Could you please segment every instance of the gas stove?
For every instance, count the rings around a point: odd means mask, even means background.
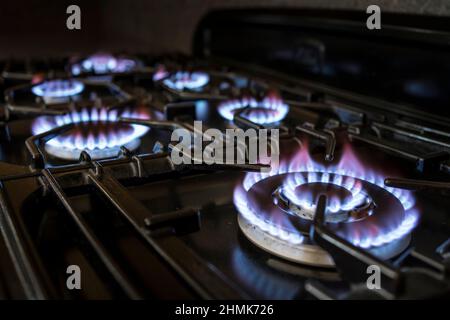
[[[413,18],[407,16],[365,39],[360,39],[361,27],[347,14],[336,20],[317,12],[295,15],[284,12],[227,11],[208,14],[196,31],[193,56],[171,55],[157,57],[104,53],[57,59],[6,60],[1,63],[3,97],[0,112],[0,297],[14,299],[87,299],[146,298],[181,299],[407,299],[449,297],[450,237],[450,182],[450,129],[445,106],[449,63],[442,56],[448,45],[442,42],[443,32],[408,27]],[[191,161],[176,164],[172,153],[178,150],[172,134],[179,128],[195,137],[212,129],[223,131],[238,128],[248,130],[277,130],[279,162],[249,161],[249,149],[260,139],[244,142],[244,162],[211,163],[195,158],[195,147],[183,155]],[[69,267],[81,270],[81,290],[68,286]],[[432,78],[430,70],[437,61],[445,62]],[[389,59],[378,58],[389,51]],[[405,50],[409,50],[408,58],[402,59]],[[388,79],[385,67],[393,73]]]

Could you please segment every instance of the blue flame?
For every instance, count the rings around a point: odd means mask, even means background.
[[[273,176],[289,173],[295,173],[291,178],[284,182],[284,187],[292,189],[302,183],[317,182],[325,182],[342,186],[351,192],[354,198],[348,202],[329,204],[327,210],[333,211],[341,209],[350,208],[367,195],[355,181],[359,179],[375,185],[386,190],[399,200],[405,212],[403,221],[392,221],[391,225],[387,227],[378,226],[366,234],[359,232],[343,235],[350,243],[363,248],[368,248],[380,246],[405,236],[411,232],[418,222],[419,215],[415,205],[415,199],[410,191],[385,186],[383,177],[373,172],[369,172],[361,167],[350,152],[346,152],[337,166],[326,166],[313,162],[308,153],[306,148],[302,148],[296,158],[284,163],[268,172],[255,172],[247,173],[241,185],[237,186],[234,192],[234,204],[243,217],[260,229],[282,240],[295,244],[303,243],[306,239],[298,232],[294,233],[280,227],[275,221],[271,221],[264,218],[254,210],[247,196],[249,189],[258,182]],[[302,205],[314,207],[314,204],[298,197],[297,195],[291,193],[290,197]]]
[[[209,74],[202,72],[192,72],[180,71],[163,80],[163,84],[172,89],[180,91],[185,90],[196,90],[201,88],[205,86],[209,83],[210,79]]]
[[[82,82],[75,80],[49,80],[36,85],[31,88],[32,92],[36,95],[45,98],[61,98],[68,97],[76,95],[80,93],[84,90],[84,85]]]
[[[361,182],[350,176],[343,176],[337,173],[309,171],[307,174],[299,172],[289,176],[281,188],[283,193],[287,198],[291,202],[300,207],[305,208],[311,211],[315,211],[316,205],[316,200],[311,193],[299,195],[295,192],[295,189],[300,186],[306,184],[319,182],[343,187],[350,192],[352,196],[350,198],[342,200],[337,197],[332,197],[328,199],[328,203],[327,212],[336,213],[343,210],[346,211],[350,210],[368,201],[368,196],[363,192]]]
[[[47,142],[50,146],[71,150],[73,149],[80,150],[90,150],[112,148],[122,146],[142,136],[149,130],[146,126],[131,124],[129,126],[130,130],[110,130],[96,134],[91,132],[84,136],[80,134],[59,135]],[[120,111],[116,109],[107,110],[106,108],[95,108],[89,109],[85,108],[80,111],[74,111],[64,115],[50,116],[43,116],[36,119],[33,124],[32,131],[34,135],[48,131],[54,128],[66,125],[71,123],[80,124],[90,124],[94,126],[97,124],[117,122],[119,117],[148,119],[147,114],[138,111],[130,108]]]
[[[107,54],[95,54],[78,63],[72,65],[72,74],[77,75],[81,74],[83,72],[93,72],[97,74],[114,73],[118,73],[130,71],[136,67],[136,61],[127,58],[115,57],[111,55]]]
[[[246,190],[239,185],[234,192],[234,203],[241,215],[253,225],[265,232],[269,233],[273,236],[285,241],[287,241],[293,244],[299,244],[304,241],[304,237],[298,232],[291,232],[287,230],[282,228],[273,221],[268,220],[263,218],[251,208],[250,204],[247,198]]]
[[[280,98],[275,95],[267,95],[262,101],[258,101],[254,98],[250,97],[246,97],[239,99],[230,100],[222,103],[218,106],[218,111],[221,116],[229,121],[233,120],[235,113],[244,108],[249,108],[242,113],[242,116],[257,124],[269,124],[278,122],[284,119],[289,110],[289,106],[283,102]]]

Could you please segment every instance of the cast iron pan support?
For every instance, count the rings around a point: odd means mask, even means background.
[[[379,267],[381,275],[381,280],[380,284],[383,289],[395,295],[399,294],[402,289],[403,279],[402,274],[397,270],[383,261],[368,252],[361,249],[353,245],[349,242],[337,235],[326,226],[325,219],[325,213],[327,198],[325,195],[321,195],[318,200],[317,207],[313,223],[310,230],[310,238],[318,245],[329,253],[332,257],[343,279],[353,284],[365,283],[370,275],[367,271],[368,266],[375,265]]]

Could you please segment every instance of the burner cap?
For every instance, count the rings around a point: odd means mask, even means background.
[[[308,220],[313,220],[316,209],[316,204],[320,194],[324,194],[327,196],[328,204],[325,218],[327,222],[351,222],[365,218],[372,214],[375,204],[369,196],[360,191],[355,192],[337,184],[320,182],[307,183],[301,184],[294,188],[291,184],[286,184],[278,188],[274,193],[274,202],[287,212]]]

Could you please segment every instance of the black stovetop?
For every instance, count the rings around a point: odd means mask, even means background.
[[[226,58],[228,50],[214,41],[202,43],[201,36],[208,29],[222,41],[227,41],[220,24],[222,16],[213,23],[206,18],[198,32],[195,46],[210,49],[202,58],[173,55],[161,57],[121,56],[135,61],[134,68],[119,71],[89,70],[71,76],[73,59],[62,59],[55,61],[4,61],[2,87],[5,97],[2,101],[0,115],[0,298],[62,298],[73,299],[146,298],[180,299],[189,298],[249,299],[343,299],[360,298],[393,299],[443,297],[449,295],[450,230],[448,174],[450,170],[450,128],[443,115],[432,113],[427,117],[422,105],[409,108],[402,103],[333,87],[321,78],[288,76],[284,66],[269,51],[266,57],[259,55],[258,66],[244,64],[231,54]],[[235,191],[246,175],[255,174],[261,167],[257,164],[211,165],[203,164],[174,164],[171,158],[171,132],[178,128],[192,129],[194,120],[202,121],[204,131],[208,128],[278,128],[281,133],[281,159],[290,163],[291,156],[306,149],[313,162],[324,168],[337,166],[346,158],[346,174],[357,167],[365,173],[376,171],[380,188],[396,187],[400,192],[411,192],[417,214],[416,226],[401,233],[402,249],[386,257],[351,242],[323,221],[325,215],[324,198],[320,197],[312,220],[302,232],[316,248],[321,247],[335,263],[326,266],[294,259],[263,249],[261,243],[242,231],[242,213],[235,199]],[[45,147],[48,141],[74,129],[65,123],[40,135],[32,130],[39,117],[61,117],[85,108],[99,108],[144,108],[149,119],[114,119],[118,126],[143,125],[149,129],[132,149],[118,145],[115,155],[94,158],[88,148],[71,159],[61,159]],[[290,107],[286,117],[269,125],[262,125],[239,114],[232,120],[223,119],[219,110],[224,103],[250,96],[262,99],[273,92]],[[32,88],[50,79],[67,79],[72,76],[91,91],[76,99],[61,100],[56,103],[34,96]],[[200,88],[177,90],[165,81],[180,76],[180,70],[186,75],[209,75],[209,83]],[[66,285],[68,265],[78,265],[82,271],[82,290],[69,290]],[[381,289],[375,290],[366,287],[367,268],[375,264],[381,271]],[[246,16],[238,16],[237,24],[247,25]],[[294,68],[306,67],[298,56]],[[309,38],[308,47],[314,55],[315,47]],[[368,174],[353,177],[368,181]],[[290,243],[290,250],[297,250],[299,245]],[[305,65],[311,73],[317,65]],[[349,148],[353,157],[348,163]],[[264,237],[272,241],[269,231]]]

